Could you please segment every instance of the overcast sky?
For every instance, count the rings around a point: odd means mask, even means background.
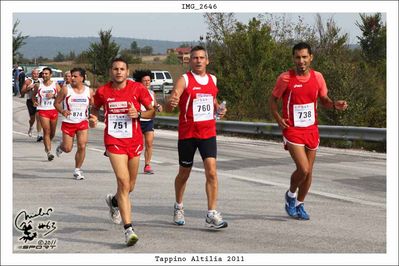
[[[189,41],[198,40],[200,35],[204,35],[207,31],[207,25],[202,13],[42,13],[36,12],[34,13],[14,13],[13,18],[13,23],[18,19],[20,23],[17,29],[25,35],[34,36],[47,36],[70,37],[93,36],[97,37],[100,30],[112,29],[112,35],[115,37],[129,37],[141,39],[170,40],[168,41]],[[356,26],[356,21],[361,22],[359,13],[344,13],[320,13],[325,25],[327,19],[332,17],[343,34],[348,32],[350,44],[358,43],[356,36],[360,36],[361,32],[358,26]],[[284,13],[287,19],[296,24],[299,17],[303,18],[306,24],[313,26],[316,20],[316,13]],[[255,17],[260,13],[234,13],[236,18],[243,23],[247,23],[251,17]],[[274,17],[282,17],[283,13],[273,13]],[[385,13],[383,13],[383,21],[385,21]]]

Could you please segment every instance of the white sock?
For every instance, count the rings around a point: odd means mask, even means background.
[[[300,206],[298,205],[303,204],[303,202],[296,200],[295,207]]]
[[[209,218],[210,216],[215,214],[217,211],[215,210],[208,210],[207,216],[208,214]]]
[[[183,203],[180,203],[180,204],[176,202],[175,203],[175,208],[179,209],[183,209]]]
[[[296,193],[297,192],[293,193],[289,190],[288,189],[288,193],[287,193],[289,197],[294,198],[296,198]]]
[[[80,168],[75,168],[75,172],[80,171]]]

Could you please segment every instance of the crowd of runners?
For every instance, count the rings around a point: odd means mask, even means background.
[[[132,226],[132,205],[129,195],[133,192],[139,169],[140,155],[144,149],[144,173],[154,174],[151,162],[153,151],[154,129],[154,119],[156,112],[162,112],[162,107],[157,103],[154,93],[150,88],[151,74],[150,70],[136,70],[133,74],[134,81],[129,79],[129,66],[123,58],[114,58],[109,67],[110,81],[94,91],[85,84],[86,72],[84,68],[76,67],[65,73],[65,81],[61,85],[51,80],[52,72],[51,68],[45,68],[39,73],[37,69],[33,69],[31,77],[25,80],[20,94],[27,97],[26,103],[29,114],[28,136],[32,137],[35,120],[36,124],[37,141],[43,140],[44,150],[48,161],[54,160],[54,150],[57,157],[64,156],[72,151],[75,137],[76,143],[75,164],[72,177],[83,181],[85,177],[82,169],[86,155],[86,147],[89,136],[89,128],[96,128],[101,108],[104,113],[104,138],[105,154],[110,162],[116,178],[117,190],[105,196],[111,222],[123,225],[126,245],[130,246],[135,244],[139,239]],[[217,78],[206,71],[209,60],[206,49],[201,46],[196,46],[191,49],[189,65],[191,70],[181,76],[177,81],[169,99],[164,108],[168,111],[179,108],[179,116],[177,150],[179,167],[174,183],[175,193],[173,220],[176,225],[182,226],[186,223],[183,202],[185,189],[192,169],[195,154],[198,149],[202,158],[205,176],[205,188],[208,209],[205,219],[206,225],[212,229],[225,229],[228,224],[217,209],[218,193],[216,121],[216,111],[221,118],[227,113],[227,107],[219,108]],[[279,76],[268,103],[272,114],[283,132],[284,149],[288,150],[297,168],[291,175],[290,183],[285,194],[285,209],[288,215],[296,219],[309,220],[311,216],[305,211],[304,202],[312,182],[313,167],[319,143],[319,136],[317,122],[317,104],[319,99],[322,107],[339,110],[344,110],[349,106],[345,100],[331,100],[327,95],[328,90],[322,74],[310,68],[313,56],[311,47],[305,43],[297,43],[292,50],[294,67]],[[60,143],[53,149],[52,141],[56,133],[56,126],[60,116],[62,120],[62,137]],[[278,110],[279,101],[282,101],[282,110]]]

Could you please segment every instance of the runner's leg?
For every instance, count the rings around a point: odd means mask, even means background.
[[[80,169],[83,164],[85,157],[86,150],[86,146],[88,139],[88,131],[87,129],[85,130],[80,130],[76,131],[77,141],[77,151],[75,155],[75,168],[79,168]]]
[[[216,162],[216,158],[210,157],[209,157],[204,160],[204,165],[206,180],[206,191],[208,203],[208,210],[216,210],[218,191],[218,183]]]

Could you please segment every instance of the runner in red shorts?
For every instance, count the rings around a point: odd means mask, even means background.
[[[152,99],[147,89],[140,83],[127,80],[129,72],[127,61],[117,58],[112,61],[110,71],[112,81],[97,89],[94,98],[94,103],[91,109],[90,121],[90,127],[95,127],[97,120],[100,108],[103,107],[105,116],[104,142],[108,156],[116,176],[117,182],[117,194],[107,194],[106,201],[109,208],[112,221],[118,224],[123,222],[125,231],[125,239],[128,246],[134,245],[138,241],[138,237],[134,231],[132,226],[131,213],[131,203],[129,197],[134,188],[138,171],[140,155],[143,149],[143,137],[140,125],[140,117],[152,119],[155,115],[155,111],[152,103]],[[140,104],[145,105],[146,111],[140,111]]]
[[[269,101],[270,108],[273,115],[278,124],[283,131],[283,137],[285,148],[289,150],[290,154],[296,165],[296,169],[291,176],[290,188],[285,195],[285,208],[288,215],[298,219],[309,220],[309,216],[304,207],[304,200],[311,186],[314,161],[316,156],[316,151],[319,145],[319,135],[317,123],[317,101],[319,98],[324,108],[333,108],[339,110],[345,110],[348,106],[347,102],[343,100],[333,101],[327,96],[327,87],[322,74],[310,68],[313,58],[311,47],[305,43],[298,43],[293,48],[293,57],[295,68],[280,75],[276,83]],[[277,102],[282,99],[282,116],[279,115]]]
[[[73,68],[70,72],[71,78],[71,82],[63,86],[57,97],[54,105],[58,112],[63,115],[63,120],[61,128],[62,132],[62,140],[59,146],[57,147],[56,152],[58,158],[62,152],[68,153],[72,150],[75,134],[77,139],[77,151],[75,157],[75,169],[72,175],[78,180],[83,180],[84,176],[81,168],[85,158],[86,146],[88,139],[88,117],[89,107],[93,101],[93,90],[84,85],[86,71],[81,68]]]
[[[183,197],[187,181],[190,175],[192,168],[194,155],[197,149],[199,150],[202,158],[205,171],[207,203],[208,211],[206,215],[205,223],[208,228],[219,229],[225,228],[229,225],[222,217],[221,213],[216,210],[218,194],[218,183],[216,157],[217,151],[215,111],[219,106],[216,98],[218,91],[216,84],[216,77],[206,72],[206,68],[209,63],[207,51],[201,46],[194,46],[190,53],[190,64],[191,70],[180,77],[175,86],[170,97],[167,108],[170,110],[178,106],[180,113],[179,115],[178,138],[179,170],[175,180],[175,195],[176,201],[174,205],[174,223],[181,226],[185,224],[183,204]],[[224,107],[221,113],[221,118],[226,113],[227,109]]]
[[[54,155],[51,152],[51,142],[55,135],[56,128],[58,117],[58,113],[54,106],[54,102],[57,95],[60,90],[60,87],[57,82],[51,80],[52,72],[51,68],[45,67],[41,73],[43,81],[39,83],[35,86],[34,92],[32,96],[32,100],[34,104],[37,108],[39,114],[40,120],[43,130],[43,140],[48,160],[51,161],[54,159]]]

